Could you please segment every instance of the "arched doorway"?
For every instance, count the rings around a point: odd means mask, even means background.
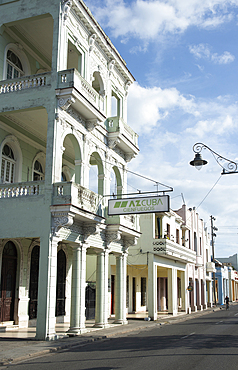
[[[38,291],[39,270],[39,264],[40,248],[37,244],[32,250],[31,257],[30,279],[29,296],[30,299],[29,304],[29,319],[36,319],[37,317],[37,311]]]
[[[17,258],[17,251],[15,246],[13,242],[9,241],[6,244],[3,250],[2,263],[1,281],[0,300],[0,322],[9,321],[14,321],[14,312],[15,294],[16,280]]]
[[[66,256],[63,250],[61,248],[57,254],[57,276],[56,297],[56,316],[64,316],[65,314],[65,295],[66,275]]]

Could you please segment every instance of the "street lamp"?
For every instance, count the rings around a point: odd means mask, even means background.
[[[203,149],[208,149],[212,154],[214,158],[219,165],[223,170],[221,174],[222,175],[234,173],[238,173],[238,163],[237,163],[226,158],[222,156],[214,151],[209,147],[206,145],[202,143],[197,143],[193,145],[193,150],[195,154],[195,155],[194,159],[190,162],[190,165],[195,166],[196,169],[201,170],[202,166],[207,164],[208,162],[207,161],[202,159],[201,153]]]

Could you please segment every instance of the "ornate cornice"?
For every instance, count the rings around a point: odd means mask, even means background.
[[[114,139],[108,139],[108,145],[110,149],[114,149],[116,146],[116,145],[120,143],[120,139],[118,138]]]
[[[133,153],[126,153],[125,156],[125,160],[126,162],[130,162],[134,157],[135,159],[135,154]]]
[[[62,13],[64,24],[67,19],[70,11],[70,9],[72,5],[72,0],[62,0]]]
[[[105,240],[107,245],[107,247],[110,243],[119,241],[121,238],[121,232],[119,231],[107,231],[105,235]]]
[[[90,52],[94,49],[95,43],[95,41],[97,36],[95,33],[93,34],[89,37],[88,43],[89,41],[89,52]]]
[[[91,224],[84,223],[82,229],[83,236],[84,242],[88,239],[89,236],[99,234],[100,230],[100,226],[99,225],[95,223],[96,224],[93,224],[89,223]]]
[[[126,251],[128,248],[137,244],[137,238],[135,237],[130,237],[128,238],[123,238],[123,242],[124,250]]]

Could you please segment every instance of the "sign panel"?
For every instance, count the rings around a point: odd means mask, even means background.
[[[163,196],[141,197],[130,198],[116,199],[112,199],[108,201],[108,216],[114,215],[133,214],[152,213],[165,212],[169,212],[170,205],[169,202],[170,199],[168,195],[161,195]]]

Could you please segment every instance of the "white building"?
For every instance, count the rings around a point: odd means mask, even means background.
[[[195,209],[187,209],[184,204],[182,208],[175,212],[170,209],[170,212],[149,214],[140,215],[140,227],[142,234],[136,245],[129,248],[127,275],[127,308],[129,312],[144,312],[148,310],[148,314],[153,320],[157,319],[158,313],[165,312],[175,315],[180,311],[188,312],[202,310],[212,305],[212,295],[211,272],[215,270],[215,264],[210,262],[210,239],[203,222],[199,217]]]
[[[95,326],[106,327],[110,311],[110,296],[108,286],[108,265],[109,253],[116,257],[115,296],[115,320],[119,323],[126,323],[126,263],[128,247],[134,244],[140,234],[137,217],[107,217],[107,202],[112,178],[116,180],[116,193],[127,193],[127,164],[138,152],[138,137],[127,124],[127,99],[128,89],[134,78],[128,70],[125,62],[81,0],[12,0],[0,0],[0,161],[1,169],[0,200],[1,213],[0,224],[0,264],[2,273],[0,307],[0,323],[12,322],[22,327],[33,325],[36,319],[36,337],[42,340],[55,338],[55,320],[70,321],[69,334],[76,335],[85,331],[85,307],[86,265],[91,269],[90,262],[96,259],[96,293]],[[92,180],[92,169],[96,175],[96,187]]]

